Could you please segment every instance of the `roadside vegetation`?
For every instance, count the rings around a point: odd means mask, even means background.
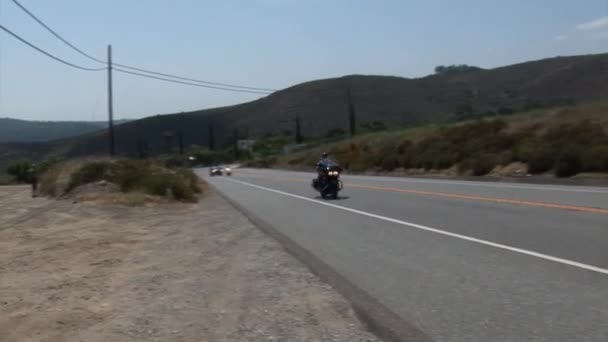
[[[9,163],[5,170],[5,172],[0,178],[6,183],[19,184],[32,183],[34,177],[45,172],[52,167],[61,161],[61,159],[54,157],[50,157],[37,164],[29,160],[17,160]]]
[[[141,160],[119,159],[112,160],[72,161],[58,164],[46,171],[41,177],[40,189],[42,194],[50,196],[68,196],[88,186],[91,191],[96,191],[95,187],[107,189],[116,189],[116,192],[124,194],[137,194],[165,198],[183,202],[197,202],[202,189],[199,178],[189,169],[183,168],[169,168],[162,162],[154,160]]]
[[[429,125],[411,129],[365,134],[333,143],[311,146],[307,149],[279,157],[275,166],[296,168],[313,166],[322,151],[326,150],[349,170],[357,172],[372,171],[421,173],[448,170],[455,174],[480,176],[490,174],[514,164],[521,165],[525,170],[516,170],[525,174],[544,174],[549,172],[558,177],[569,177],[582,173],[608,172],[608,104],[597,103],[551,110],[540,110],[498,119],[483,119],[443,125]]]

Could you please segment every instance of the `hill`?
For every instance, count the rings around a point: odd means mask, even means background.
[[[185,145],[208,145],[209,126],[213,125],[216,145],[229,146],[236,128],[241,136],[259,136],[271,133],[293,135],[296,115],[300,118],[303,136],[311,138],[326,136],[329,132],[348,128],[348,92],[350,91],[356,112],[358,126],[375,125],[383,127],[409,127],[423,124],[454,121],[477,117],[507,115],[516,112],[538,108],[547,108],[582,103],[608,98],[608,54],[551,58],[492,69],[469,67],[434,74],[423,78],[413,79],[389,76],[373,76],[355,75],[307,82],[277,92],[258,100],[233,106],[176,114],[160,115],[126,123],[116,128],[117,151],[122,154],[135,154],[139,146],[147,145],[151,153],[161,152],[168,146],[177,145],[177,132],[181,131]],[[107,146],[105,132],[99,131],[82,136],[52,142],[48,148],[73,156],[78,155],[105,153]]]
[[[0,142],[39,142],[55,140],[75,136],[81,135],[99,130],[106,129],[107,122],[97,121],[31,121],[8,118],[0,118]],[[117,123],[127,122],[122,120]]]
[[[544,174],[551,172],[560,177],[568,177],[582,173],[588,178],[598,176],[605,179],[608,168],[608,102],[596,102],[582,105],[570,106],[559,109],[537,110],[502,118],[466,121],[442,125],[433,124],[412,128],[362,134],[352,138],[317,141],[298,146],[297,151],[284,155],[280,155],[280,146],[276,146],[274,150],[264,149],[264,142],[275,138],[264,139],[254,151],[255,158],[247,163],[255,166],[277,166],[282,168],[311,169],[323,151],[327,151],[349,171],[362,172],[396,172],[404,174],[472,175],[479,176],[489,174],[497,176],[523,176],[527,174]]]

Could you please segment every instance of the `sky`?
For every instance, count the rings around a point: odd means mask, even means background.
[[[312,80],[354,74],[371,74],[419,77],[430,74],[437,65],[463,63],[488,68],[555,56],[608,52],[608,0],[232,0],[18,0],[22,4],[71,43],[99,59],[106,59],[107,44],[112,44],[114,62],[172,74],[215,82],[279,89]],[[105,120],[107,116],[107,73],[76,70],[50,59],[0,31],[0,116],[34,120]],[[116,118],[134,118],[229,105],[253,100],[263,95],[239,93],[174,84],[114,72],[114,110]],[[0,0],[0,23],[37,46],[72,63],[93,68],[103,66],[85,58],[62,43],[24,13],[10,0]]]

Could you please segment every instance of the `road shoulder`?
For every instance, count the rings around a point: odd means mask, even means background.
[[[0,272],[0,333],[8,340],[52,341],[134,341],[138,340],[179,341],[319,340],[326,341],[376,341],[376,337],[366,331],[344,298],[310,272],[278,243],[261,232],[245,217],[211,189],[200,203],[191,205],[164,204],[141,208],[134,208],[30,198],[26,187],[0,188]]]

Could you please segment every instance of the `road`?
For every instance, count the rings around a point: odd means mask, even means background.
[[[309,186],[313,173],[237,169],[232,177],[215,177],[206,179],[228,198],[322,260],[335,271],[374,298],[408,324],[422,331],[431,341],[608,341],[608,188],[475,182],[382,177],[343,176],[345,188],[338,200],[322,200]],[[205,178],[207,170],[199,170]]]

